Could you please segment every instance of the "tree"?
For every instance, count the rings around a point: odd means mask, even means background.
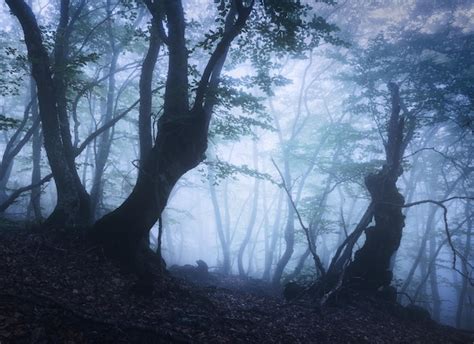
[[[346,80],[353,80],[359,87],[360,98],[352,108],[355,113],[370,114],[376,123],[386,149],[386,166],[389,159],[387,147],[390,141],[383,136],[385,130],[382,125],[385,121],[383,114],[380,110],[383,90],[380,86],[380,81],[398,81],[402,87],[400,108],[403,113],[400,117],[412,118],[411,123],[405,123],[405,129],[400,132],[406,142],[411,142],[412,153],[407,157],[416,156],[411,162],[414,166],[403,164],[405,168],[419,169],[420,160],[416,157],[419,153],[431,149],[426,146],[429,140],[424,140],[423,132],[432,139],[438,131],[446,133],[457,132],[458,141],[453,140],[451,144],[457,144],[465,140],[471,125],[465,114],[472,112],[472,103],[469,95],[471,86],[462,74],[462,67],[470,54],[466,48],[472,45],[472,36],[457,28],[427,32],[420,30],[401,30],[397,27],[391,27],[383,34],[378,35],[362,47],[354,47],[348,56],[341,56],[352,68],[345,74]],[[391,280],[393,265],[390,261],[399,246],[403,221],[396,207],[381,209],[380,218],[375,217],[376,227],[368,227],[374,215],[376,204],[372,202],[377,197],[383,197],[376,202],[388,206],[398,204],[402,208],[404,201],[393,182],[391,186],[385,184],[378,178],[391,168],[384,167],[380,172],[366,178],[366,185],[371,197],[371,204],[367,209],[355,230],[338,249],[329,269],[330,274],[337,270],[339,277],[344,270],[346,282],[360,282],[355,284],[372,291],[382,286],[388,286]],[[421,175],[419,179],[410,178],[409,182],[405,183],[408,199],[416,192],[417,184],[426,183],[426,175]],[[364,231],[366,235],[366,241],[363,248],[357,252],[352,263],[349,263],[354,245]],[[446,163],[457,165],[451,154],[444,155]],[[383,215],[394,220],[392,224],[383,224]],[[376,195],[377,190],[385,190],[390,201],[380,194]],[[464,148],[452,148],[452,154],[459,154]],[[420,251],[420,257],[424,256],[426,240],[423,240],[423,247]],[[429,268],[432,278],[435,279],[435,269]],[[432,288],[432,296],[436,297],[436,289]],[[390,137],[390,125],[387,133]],[[401,144],[402,152],[405,144]],[[427,223],[427,231],[431,225]],[[462,179],[469,174],[463,174]]]
[[[41,180],[41,159],[42,139],[40,126],[38,125],[34,130],[33,134],[32,145],[32,161],[33,165],[31,177],[31,184],[38,184]],[[41,187],[39,186],[32,189],[31,191],[29,208],[33,211],[35,220],[39,222],[43,219],[41,207]],[[36,89],[33,78],[30,78],[30,93],[32,96],[32,114],[33,118],[37,118],[39,121],[38,104],[36,94]]]
[[[168,35],[163,38],[169,50],[169,63],[164,100],[164,111],[158,122],[158,134],[148,153],[143,152],[143,158],[140,162],[138,179],[132,193],[119,208],[102,218],[94,225],[93,234],[107,249],[113,255],[120,258],[134,259],[138,249],[163,210],[173,187],[182,175],[200,163],[207,147],[207,137],[212,108],[209,98],[205,99],[210,87],[214,88],[218,81],[230,44],[244,26],[251,12],[253,4],[246,7],[242,1],[236,1],[228,12],[226,29],[209,60],[198,86],[193,107],[189,107],[188,101],[189,97],[187,50],[185,43],[185,20],[181,1],[164,1],[163,10],[149,1],[147,5],[158,28],[162,25],[161,10],[168,20]],[[143,146],[150,135],[150,115],[140,119],[140,141]]]
[[[251,212],[245,235],[243,240],[239,248],[238,255],[238,270],[240,276],[245,276],[246,272],[243,265],[243,256],[247,246],[248,246],[255,224],[257,215],[258,204],[259,198],[259,186],[260,182],[258,178],[255,178],[254,186],[251,192],[253,200],[253,203],[251,207]],[[258,151],[257,144],[254,139],[253,144],[253,152],[254,168],[258,171]]]
[[[404,151],[413,134],[413,118],[401,116],[400,98],[398,86],[393,83],[388,84],[391,95],[391,113],[387,128],[387,138],[384,142],[386,159],[382,169],[375,173],[367,175],[365,179],[365,184],[371,196],[371,201],[354,232],[349,235],[337,251],[328,270],[327,279],[323,282],[332,285],[343,281],[363,290],[375,291],[382,287],[386,287],[390,285],[392,279],[391,262],[392,257],[399,247],[404,225],[404,217],[402,213],[402,207],[405,200],[398,190],[396,183],[403,170],[401,164]],[[366,239],[364,244],[356,253],[353,261],[349,263],[352,253],[352,249],[358,238],[365,231]],[[368,227],[373,217],[375,221],[375,226]]]
[[[69,129],[69,121],[67,115],[67,102],[66,97],[67,79],[66,74],[68,42],[72,28],[86,2],[83,1],[72,11],[68,0],[61,1],[60,18],[56,33],[56,38],[54,50],[54,65],[50,60],[48,52],[44,44],[40,28],[30,7],[22,0],[7,0],[7,4],[22,26],[29,59],[31,63],[32,73],[36,83],[39,109],[46,153],[55,180],[57,195],[57,203],[53,213],[48,217],[47,224],[53,226],[77,226],[90,224],[91,220],[89,196],[81,183],[74,161],[75,157]],[[52,71],[54,67],[54,76]]]

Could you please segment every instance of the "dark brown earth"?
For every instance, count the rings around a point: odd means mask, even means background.
[[[397,306],[366,297],[354,298],[319,309],[304,301],[289,303],[277,295],[270,294],[266,284],[260,281],[214,275],[205,283],[195,284],[166,275],[160,278],[156,268],[154,289],[151,296],[138,296],[131,292],[136,280],[133,275],[122,272],[108,260],[98,248],[92,247],[84,240],[82,234],[71,231],[46,234],[34,233],[13,225],[2,224],[0,231],[0,343],[268,343],[473,343],[474,336],[427,320],[416,321]]]

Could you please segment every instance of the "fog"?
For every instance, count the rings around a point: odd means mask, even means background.
[[[389,118],[393,108],[389,82],[398,85],[401,111],[407,119],[404,133],[411,135],[404,150],[397,185],[407,207],[401,208],[405,219],[400,244],[390,261],[399,303],[414,303],[428,309],[436,321],[474,331],[473,244],[473,155],[474,5],[469,1],[406,1],[339,1],[335,5],[311,2],[314,12],[339,29],[326,36],[322,33],[317,46],[305,41],[299,51],[264,51],[265,43],[254,37],[236,38],[223,69],[218,98],[211,121],[207,150],[203,161],[180,178],[172,190],[161,218],[162,226],[161,251],[167,266],[191,264],[203,259],[212,271],[272,281],[279,261],[288,253],[288,262],[282,266],[281,286],[290,281],[308,283],[320,276],[308,247],[307,229],[324,269],[328,269],[339,246],[357,227],[372,200],[363,179],[385,165]],[[108,147],[100,183],[95,219],[119,207],[132,191],[139,172],[140,152],[138,128],[138,108],[139,90],[141,64],[148,44],[150,16],[141,5],[111,1],[86,3],[90,15],[71,36],[71,54],[75,62],[67,98],[72,140],[75,148],[110,119],[127,112],[104,137],[96,137],[75,159],[78,175],[89,194],[97,176],[97,162],[104,146]],[[34,122],[31,117],[21,129],[21,120],[31,99],[29,66],[20,25],[2,2],[0,16],[2,34],[0,38],[0,116],[16,120],[1,127],[0,152],[7,152],[18,127],[22,138]],[[188,75],[191,88],[196,88],[210,54],[202,38],[219,27],[217,5],[212,1],[183,1],[187,23]],[[19,188],[32,184],[34,146],[33,135],[8,165],[3,158],[5,173],[0,185],[0,202],[4,202]],[[33,211],[31,191],[24,192],[4,211],[3,216],[35,222],[46,219],[56,206],[56,190],[54,180],[41,184],[41,218]],[[163,97],[168,68],[168,50],[160,49],[153,77],[152,136],[157,136],[158,119],[163,113]],[[58,18],[57,1],[31,0],[32,7],[42,28],[45,41],[52,45]],[[41,178],[51,172],[44,148],[39,161]],[[150,246],[156,251],[159,227],[157,222],[150,232]],[[366,236],[362,234],[355,243],[352,255],[365,244]],[[109,77],[112,58],[116,58],[113,83]],[[106,5],[114,16],[113,22],[106,21]],[[226,253],[230,259],[230,271],[224,271]],[[367,226],[376,226],[374,218]]]

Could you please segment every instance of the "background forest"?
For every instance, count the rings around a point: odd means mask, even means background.
[[[357,275],[355,252],[371,245],[363,230],[380,226],[377,210],[373,209],[379,184],[370,180],[385,165],[393,178],[394,196],[383,204],[392,205],[400,191],[402,203],[388,223],[398,223],[400,238],[387,239],[386,255],[392,272],[387,283],[397,288],[397,300],[403,304],[415,304],[427,309],[434,320],[460,328],[474,330],[473,160],[474,156],[474,6],[471,1],[257,1],[253,2],[192,0],[182,1],[184,17],[175,9],[158,1],[88,0],[8,0],[0,4],[0,210],[3,218],[32,222],[80,226],[93,224],[107,237],[127,237],[127,230],[114,232],[117,223],[140,223],[153,251],[161,244],[161,254],[168,267],[204,260],[213,272],[265,280],[277,289],[292,281],[305,285],[334,271]],[[181,141],[160,141],[158,133],[168,130],[169,113],[204,113],[209,122],[207,147],[195,133],[202,130],[200,124],[188,122]],[[173,166],[185,175],[164,180],[170,187],[158,190],[157,200],[145,192],[155,184],[146,184],[148,164]],[[41,34],[45,54],[31,55],[35,46],[25,36],[36,37],[22,23],[20,3],[31,6]],[[89,205],[77,205],[79,215],[70,224],[63,213],[72,207],[68,193],[60,193],[61,179],[66,190],[72,190]],[[47,99],[48,80],[39,82],[45,62],[36,59],[49,57],[56,102]],[[56,127],[40,113],[55,102]],[[134,215],[113,220],[105,215],[119,207]],[[148,152],[169,158],[158,163],[145,159]],[[77,174],[61,174],[61,161]],[[54,150],[59,141],[65,148],[48,155],[44,147]],[[205,146],[180,149],[192,141]],[[174,163],[175,155],[192,158]],[[60,141],[50,139],[55,128]],[[384,278],[376,287],[387,285]]]

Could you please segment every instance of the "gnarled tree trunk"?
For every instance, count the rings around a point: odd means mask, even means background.
[[[365,242],[362,248],[356,252],[354,262],[348,266],[346,275],[348,280],[364,288],[375,290],[382,286],[388,286],[392,281],[391,262],[392,256],[399,247],[404,225],[404,217],[400,205],[404,205],[404,199],[397,189],[396,182],[386,169],[381,169],[383,170],[366,178],[365,183],[370,193],[372,200],[375,204],[373,212],[375,220],[375,226],[369,227],[365,230],[366,238]]]
[[[138,264],[134,267],[140,268],[140,253],[147,248],[143,243],[148,242],[149,231],[156,222],[165,207],[172,189],[176,183],[186,172],[195,167],[203,160],[206,149],[209,124],[212,107],[207,107],[204,102],[210,85],[217,85],[223,62],[231,42],[238,35],[250,13],[251,7],[245,8],[240,1],[237,10],[231,10],[228,15],[232,18],[232,25],[227,26],[221,41],[217,45],[205,69],[197,90],[194,106],[189,110],[188,97],[188,53],[185,43],[185,20],[181,1],[166,0],[163,7],[168,26],[168,36],[164,35],[164,30],[160,30],[163,40],[168,47],[169,53],[168,73],[164,98],[164,111],[158,122],[157,136],[153,146],[140,162],[137,182],[132,192],[122,205],[95,223],[92,234],[106,249],[109,254],[127,263]],[[158,28],[161,27],[162,16],[156,2],[144,1],[151,12]],[[150,121],[149,115],[139,118],[140,141],[141,147],[149,133],[145,121]],[[145,94],[140,88],[141,97]]]
[[[368,175],[365,179],[365,184],[370,194],[373,206],[372,214],[375,221],[375,226],[367,227],[365,231],[366,239],[363,246],[356,252],[353,262],[348,265],[344,280],[362,289],[374,291],[381,287],[389,286],[393,277],[392,270],[392,257],[399,247],[405,222],[401,207],[404,203],[404,198],[398,190],[396,183],[402,172],[401,161],[406,143],[404,139],[404,117],[400,115],[400,103],[398,86],[392,83],[389,85],[392,101],[392,109],[388,127],[388,138],[385,145],[386,157],[386,162],[382,169],[376,173]]]

